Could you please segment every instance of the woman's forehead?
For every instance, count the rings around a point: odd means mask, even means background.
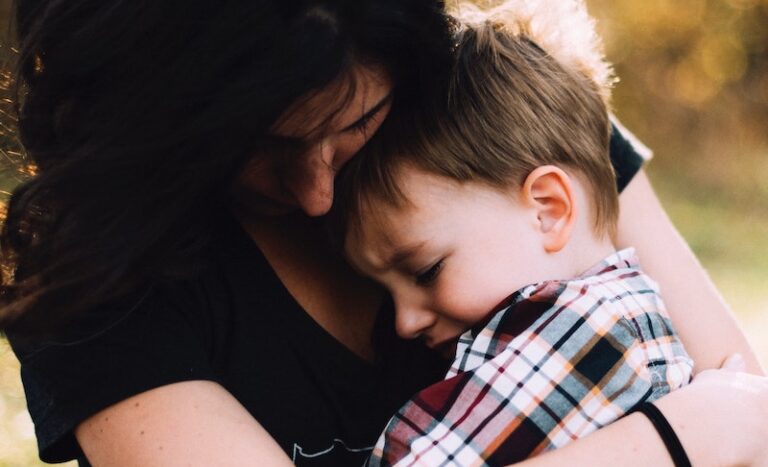
[[[392,91],[392,83],[388,74],[382,66],[364,65],[354,65],[326,87],[309,93],[299,98],[286,109],[272,126],[271,131],[275,134],[287,137],[305,139],[313,139],[325,134],[339,132],[355,124],[359,119],[389,96]]]

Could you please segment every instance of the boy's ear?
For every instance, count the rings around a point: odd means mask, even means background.
[[[553,253],[561,250],[569,240],[576,220],[577,206],[570,176],[557,166],[548,165],[536,168],[527,176],[522,189],[522,195],[536,210],[539,228],[543,238],[543,245],[546,252]]]

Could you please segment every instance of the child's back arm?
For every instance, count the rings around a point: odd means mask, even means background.
[[[698,375],[692,384],[666,395],[654,403],[664,414],[679,438],[692,465],[699,467],[718,466],[768,466],[768,425],[764,422],[768,414],[768,378],[722,370],[709,370]],[[642,414],[636,413],[622,419],[564,447],[514,465],[524,467],[558,467],[563,465],[584,466],[611,466],[642,467],[650,465],[662,467],[673,466],[672,460],[654,427]]]

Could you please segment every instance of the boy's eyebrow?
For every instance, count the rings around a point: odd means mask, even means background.
[[[385,267],[399,266],[403,263],[408,259],[416,254],[427,242],[423,241],[415,244],[396,248],[394,252],[390,256],[386,262]]]
[[[376,104],[372,107],[359,118],[355,121],[340,130],[342,132],[350,131],[363,122],[369,119],[381,111],[382,108],[388,104],[392,97],[392,93],[391,92],[386,95]]]

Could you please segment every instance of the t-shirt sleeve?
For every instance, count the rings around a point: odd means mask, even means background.
[[[611,117],[612,129],[609,149],[611,162],[615,170],[617,181],[617,185],[619,192],[623,191],[632,179],[642,167],[645,161],[649,160],[653,155],[652,151],[641,142],[614,117]]]
[[[104,314],[114,317],[111,322],[86,338],[32,344],[10,334],[9,339],[21,363],[21,371],[29,412],[34,422],[41,459],[47,462],[61,462],[83,456],[73,434],[77,425],[99,411],[129,397],[157,387],[188,380],[216,380],[206,348],[205,335],[193,312],[151,291],[120,312],[106,309]]]

